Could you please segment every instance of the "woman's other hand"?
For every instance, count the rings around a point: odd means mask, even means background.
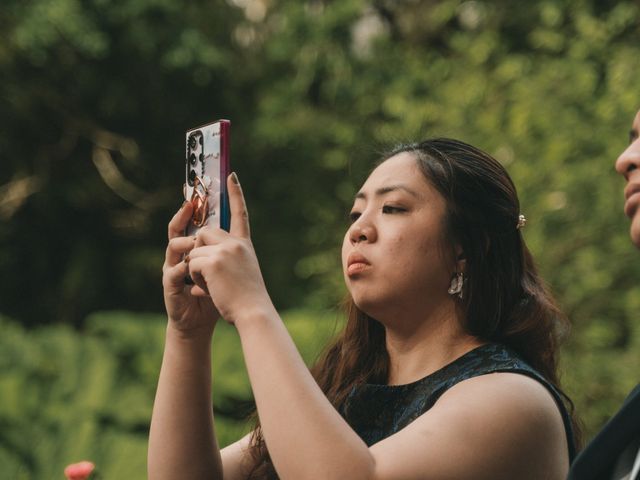
[[[196,243],[196,238],[192,236],[184,236],[184,232],[193,214],[193,207],[190,202],[185,202],[171,220],[168,226],[168,236],[169,240],[163,267],[163,285],[165,305],[169,319],[170,325],[184,335],[199,335],[204,334],[211,335],[219,314],[210,298],[205,296],[193,295],[191,291],[196,287],[186,284],[185,279],[189,274],[189,268],[185,257],[194,247]]]
[[[196,298],[209,300],[209,296],[222,317],[230,323],[235,323],[241,318],[251,317],[254,312],[273,308],[264,283],[258,262],[250,237],[250,230],[247,210],[243,194],[234,172],[227,180],[231,213],[230,233],[219,228],[205,227],[198,232],[193,250],[189,253],[188,270],[195,283],[190,293]]]

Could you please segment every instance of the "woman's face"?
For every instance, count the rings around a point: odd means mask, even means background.
[[[631,219],[631,225],[630,232],[633,243],[640,248],[640,145],[640,111],[638,111],[634,120],[630,134],[630,143],[627,149],[618,157],[615,165],[618,172],[625,177],[627,184],[624,191],[625,202],[624,209],[625,214]]]
[[[454,252],[454,248],[447,248],[444,232],[445,199],[425,179],[412,154],[403,152],[385,161],[374,170],[356,196],[351,213],[352,224],[344,238],[342,252],[343,271],[347,287],[356,305],[367,314],[381,321],[387,316],[396,315],[400,312],[411,314],[427,312],[443,301],[451,301],[447,292],[455,267],[452,253],[448,255],[443,252]]]

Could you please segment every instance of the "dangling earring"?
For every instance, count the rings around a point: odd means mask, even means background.
[[[463,298],[463,294],[464,274],[458,271],[452,279],[448,292],[451,295],[456,295],[461,299]]]

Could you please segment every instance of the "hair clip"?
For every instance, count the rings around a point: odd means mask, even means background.
[[[518,221],[516,227],[517,230],[519,230],[525,227],[527,221],[525,215],[521,214],[518,217]]]

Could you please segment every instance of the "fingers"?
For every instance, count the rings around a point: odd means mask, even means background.
[[[197,256],[191,259],[191,255],[186,263],[188,263],[188,271],[195,284],[191,289],[191,293],[197,296],[209,295],[209,291],[205,280],[202,273],[203,268],[205,267],[208,260],[207,256]]]
[[[209,226],[205,226],[198,231],[196,235],[195,248],[199,247],[219,244],[226,240],[231,234],[219,228]]]
[[[210,297],[209,293],[197,285],[195,285],[191,287],[190,293],[192,296],[199,297]]]
[[[248,213],[243,193],[236,174],[233,172],[227,179],[227,185],[229,196],[230,210],[231,214],[230,231],[232,235],[244,238],[250,238],[250,230]]]
[[[174,266],[183,260],[183,256],[194,248],[196,241],[196,237],[190,237],[178,236],[180,237],[175,237],[169,240],[166,251],[165,262],[166,267]]]
[[[177,292],[183,291],[185,284],[185,278],[189,272],[189,268],[187,262],[180,262],[175,265],[165,268],[163,278],[163,286],[170,291]]]
[[[175,214],[169,223],[168,228],[168,238],[171,239],[181,236],[184,236],[184,232],[193,213],[193,205],[189,202],[185,201],[178,212]]]
[[[191,260],[188,255],[184,261],[181,261],[174,265],[164,267],[163,282],[164,287],[170,294],[181,293],[184,291],[186,285],[189,289],[190,294],[194,296],[209,296],[209,292],[204,279],[200,272],[201,266],[197,265],[201,260],[196,262],[195,269],[190,266]],[[185,281],[187,277],[193,278],[192,283],[188,284]]]

